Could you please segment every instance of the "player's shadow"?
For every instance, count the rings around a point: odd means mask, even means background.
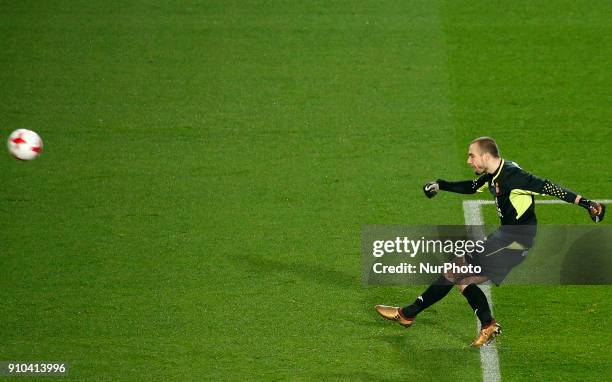
[[[257,257],[242,256],[237,258],[241,264],[246,264],[250,272],[265,273],[277,273],[279,277],[287,274],[321,284],[325,284],[336,287],[347,288],[353,288],[360,287],[361,280],[359,274],[348,274],[332,268],[320,265],[314,265],[302,262],[286,262],[261,256]],[[356,258],[359,258],[357,253]]]
[[[608,285],[612,284],[612,241],[610,235],[610,230],[605,227],[601,227],[590,231],[579,238],[571,245],[562,262],[560,280],[562,285]]]
[[[430,380],[450,380],[446,377],[459,380],[460,375],[453,375],[453,363],[460,359],[465,359],[466,353],[469,349],[465,342],[469,338],[452,339],[448,341],[448,333],[441,328],[441,333],[435,333],[430,341],[424,341],[422,337],[423,333],[409,332],[415,328],[403,329],[398,326],[392,328],[398,330],[382,330],[386,333],[368,341],[380,341],[387,342],[384,346],[392,349],[391,353],[393,358],[394,371],[400,373],[400,377],[389,377],[379,373],[375,374],[357,370],[353,373],[348,372],[342,373],[327,373],[319,375],[321,380],[374,381],[404,381],[423,377],[423,370],[429,370]]]
[[[440,330],[433,333],[429,330],[423,331],[413,327],[397,334],[395,330],[390,334],[380,336],[380,341],[386,342],[392,349],[397,358],[396,364],[404,369],[406,376],[419,377],[422,370],[431,370],[431,380],[453,380],[453,365],[456,360],[466,358],[466,353],[470,350],[468,344],[471,339],[465,335],[449,334],[449,326],[437,323],[436,327]]]
[[[318,374],[316,380],[327,381],[331,380],[336,381],[375,381],[390,382],[403,381],[406,379],[400,379],[386,378],[379,374],[374,373],[370,373],[362,371],[358,371],[351,373],[332,373]]]
[[[382,336],[381,339],[386,341],[395,346],[400,346],[405,342],[418,341],[418,338],[424,335],[424,331],[434,332],[436,337],[441,339],[446,338],[446,344],[443,340],[440,344],[440,349],[459,348],[463,348],[466,341],[471,339],[466,337],[465,332],[460,332],[445,323],[435,311],[428,311],[429,315],[423,313],[418,317],[418,321],[411,328],[403,328],[396,324],[386,320],[377,318],[375,323],[379,325],[392,325],[392,328],[397,334],[389,336]],[[404,342],[397,343],[399,337]],[[435,314],[431,318],[431,313]]]

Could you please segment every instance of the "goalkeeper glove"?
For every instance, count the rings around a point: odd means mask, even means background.
[[[432,198],[436,195],[439,190],[439,186],[437,182],[430,182],[428,183],[427,183],[423,186],[423,190],[425,194],[428,198]]]
[[[605,205],[595,202],[589,200],[581,197],[578,203],[583,208],[587,209],[591,218],[595,222],[599,222],[603,220],[605,213]]]

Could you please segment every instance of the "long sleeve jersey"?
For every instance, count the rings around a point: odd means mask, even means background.
[[[477,192],[483,192],[486,188],[494,196],[497,209],[502,225],[534,225],[538,223],[535,213],[534,195],[544,195],[553,196],[573,204],[577,195],[573,192],[557,185],[548,180],[542,179],[525,171],[512,161],[502,159],[501,164],[494,174],[485,174],[472,181],[449,182],[440,179],[437,181],[441,190],[465,194],[473,194]]]

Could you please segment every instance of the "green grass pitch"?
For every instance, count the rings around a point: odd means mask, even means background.
[[[530,171],[592,198],[612,198],[610,143],[612,139],[611,4],[607,1],[287,1],[0,1],[0,136],[4,141],[15,128],[35,129],[45,140],[44,156],[32,162],[21,162],[0,154],[0,360],[61,360],[69,363],[72,380],[480,380],[480,353],[465,348],[475,334],[475,317],[457,291],[418,317],[417,324],[408,331],[375,317],[374,304],[406,304],[422,291],[422,287],[363,287],[360,283],[360,226],[368,224],[463,224],[462,196],[444,194],[430,201],[421,194],[421,184],[434,178],[461,179],[473,176],[465,162],[468,141],[479,135],[495,136],[504,155]],[[495,314],[506,330],[497,344],[503,381],[604,380],[612,375],[610,286],[505,286],[493,290]],[[567,205],[537,207],[541,224],[591,224],[583,210]],[[486,223],[496,222],[491,206],[487,206]]]

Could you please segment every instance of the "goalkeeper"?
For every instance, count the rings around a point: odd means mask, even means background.
[[[456,274],[446,273],[430,286],[411,304],[402,308],[377,304],[376,309],[381,316],[407,327],[411,326],[417,314],[445,297],[451,289],[453,285],[457,285],[480,320],[481,330],[470,346],[479,347],[490,342],[497,334],[501,333],[501,327],[492,316],[487,298],[478,285],[491,279],[498,286],[510,271],[514,267],[522,262],[528,250],[533,244],[537,222],[535,211],[534,195],[554,196],[567,202],[576,204],[586,209],[592,221],[599,222],[604,218],[605,205],[587,199],[553,183],[530,174],[522,169],[514,162],[501,158],[497,144],[492,138],[483,137],[473,140],[469,146],[467,164],[471,166],[479,177],[474,180],[451,182],[440,179],[426,184],[422,189],[428,198],[432,198],[441,190],[464,194],[472,194],[487,190],[493,195],[502,226],[486,240],[484,252],[471,254],[455,261],[481,266],[482,272],[478,274]]]

